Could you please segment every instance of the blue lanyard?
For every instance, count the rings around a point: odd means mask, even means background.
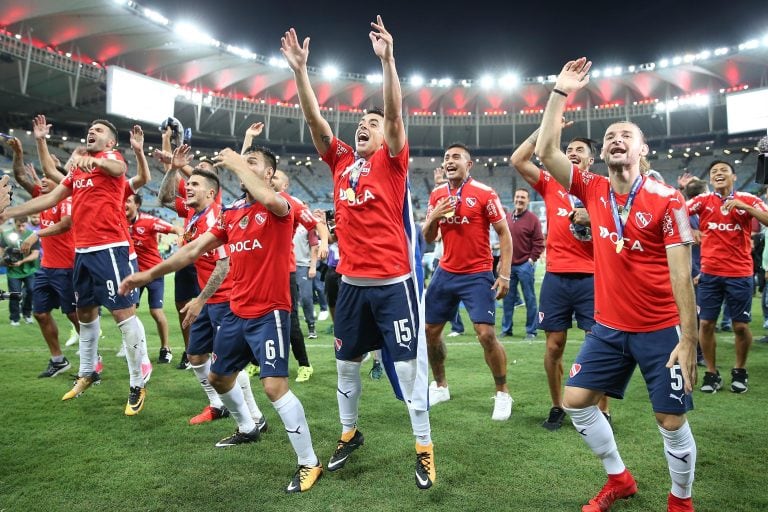
[[[630,211],[636,195],[640,188],[643,181],[642,175],[640,175],[634,181],[629,194],[625,205],[620,214],[613,188],[609,186],[609,195],[613,219],[616,227],[616,232],[618,236],[617,251],[620,251],[623,246],[623,236],[624,224],[628,220]]]
[[[200,212],[193,215],[189,222],[185,231],[189,231],[196,223],[198,219],[202,216],[210,209],[211,205],[210,205]]]
[[[455,196],[452,196],[450,192],[450,182],[448,185],[448,197],[455,197],[456,202],[454,206],[457,210],[461,202],[461,197],[464,186],[472,179],[469,174],[466,179],[465,179],[457,190]]]
[[[724,216],[728,214],[728,210],[725,208],[724,204],[729,200],[733,199],[735,192],[735,188],[728,196],[724,197],[720,194],[716,192],[715,193],[716,196],[720,198],[722,202],[721,207],[721,212]]]

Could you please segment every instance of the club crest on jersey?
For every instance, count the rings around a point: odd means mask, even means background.
[[[335,342],[334,343],[336,352],[337,351],[339,351],[342,347],[342,340],[338,338],[335,338]]]
[[[51,210],[53,214],[54,212],[54,215],[57,211],[57,206],[53,206]]]
[[[650,223],[652,219],[652,214],[645,212],[636,212],[635,217],[635,221],[639,228],[646,228]]]
[[[256,213],[258,214],[254,215],[254,219],[258,225],[263,225],[266,220],[266,215],[262,213]]]
[[[247,214],[240,219],[239,224],[238,224],[241,229],[245,229],[247,227],[249,220]]]
[[[574,377],[580,372],[582,367],[581,364],[575,363],[573,363],[571,368],[569,372],[570,379]]]
[[[474,207],[477,203],[477,199],[473,197],[468,197],[466,200],[467,205],[470,207]]]
[[[141,227],[137,227],[136,229],[139,234],[144,234],[145,232],[145,228]]]

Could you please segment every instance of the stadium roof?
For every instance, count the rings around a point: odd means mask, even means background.
[[[275,56],[259,55],[214,39],[192,27],[178,23],[131,1],[83,0],[74,1],[46,0],[29,1],[8,0],[0,8],[0,89],[0,109],[26,116],[30,108],[73,119],[104,113],[105,66],[116,65],[178,85],[188,95],[176,104],[176,115],[188,126],[205,133],[238,136],[252,122],[271,116],[269,140],[307,143],[292,75]],[[768,85],[768,37],[725,48],[715,48],[688,55],[672,55],[658,62],[603,68],[597,62],[589,86],[570,100],[570,108],[575,120],[588,122],[590,130],[599,130],[605,122],[622,118],[649,117],[643,128],[651,138],[674,134],[693,134],[724,130],[723,92]],[[412,77],[401,77],[412,146],[437,147],[456,139],[491,147],[509,146],[523,138],[539,120],[554,77],[507,77],[433,80],[428,77],[423,85],[414,85]],[[381,104],[381,86],[373,76],[345,74],[329,79],[321,69],[312,68],[313,85],[328,118],[342,136],[351,131],[361,109]],[[674,121],[664,120],[667,101],[681,112]],[[698,108],[691,115],[681,111]]]

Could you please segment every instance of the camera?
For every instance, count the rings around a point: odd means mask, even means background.
[[[159,128],[160,132],[165,132],[166,129],[170,127],[172,132],[171,144],[175,148],[180,146],[183,144],[188,144],[191,142],[192,132],[190,128],[184,129],[182,123],[177,119],[170,116],[162,122]]]
[[[325,215],[326,223],[328,230],[331,235],[335,234],[335,229],[336,225],[335,218],[335,214],[334,210],[324,210]]]
[[[5,300],[21,300],[22,296],[22,292],[7,292],[3,290],[0,289],[0,301]]]
[[[17,262],[23,259],[24,255],[20,249],[11,247],[12,248],[7,248],[4,254],[3,259],[3,265],[8,266]]]

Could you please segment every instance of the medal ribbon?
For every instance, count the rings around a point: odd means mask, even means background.
[[[609,187],[609,194],[612,214],[616,229],[619,241],[618,244],[623,245],[623,237],[624,225],[621,218],[628,219],[630,211],[636,195],[640,188],[643,181],[642,175],[640,175],[634,181],[624,207],[620,215],[613,187]]]
[[[198,219],[202,216],[210,209],[211,205],[210,205],[200,212],[193,215],[190,220],[185,229],[185,232],[183,238],[187,243],[191,241],[193,236],[196,231],[196,227],[195,226]]]
[[[461,203],[461,197],[463,189],[467,182],[471,180],[472,178],[469,174],[466,179],[462,183],[457,190],[455,196],[450,195],[450,183],[448,190],[448,197],[456,197],[456,203],[454,207],[454,212],[456,213],[458,212],[458,208]]]
[[[724,204],[729,200],[734,198],[735,190],[734,188],[728,196],[724,197],[720,194],[716,192],[715,191],[715,195],[720,198],[722,202],[721,205],[721,211],[724,215],[728,213],[724,208]]]

